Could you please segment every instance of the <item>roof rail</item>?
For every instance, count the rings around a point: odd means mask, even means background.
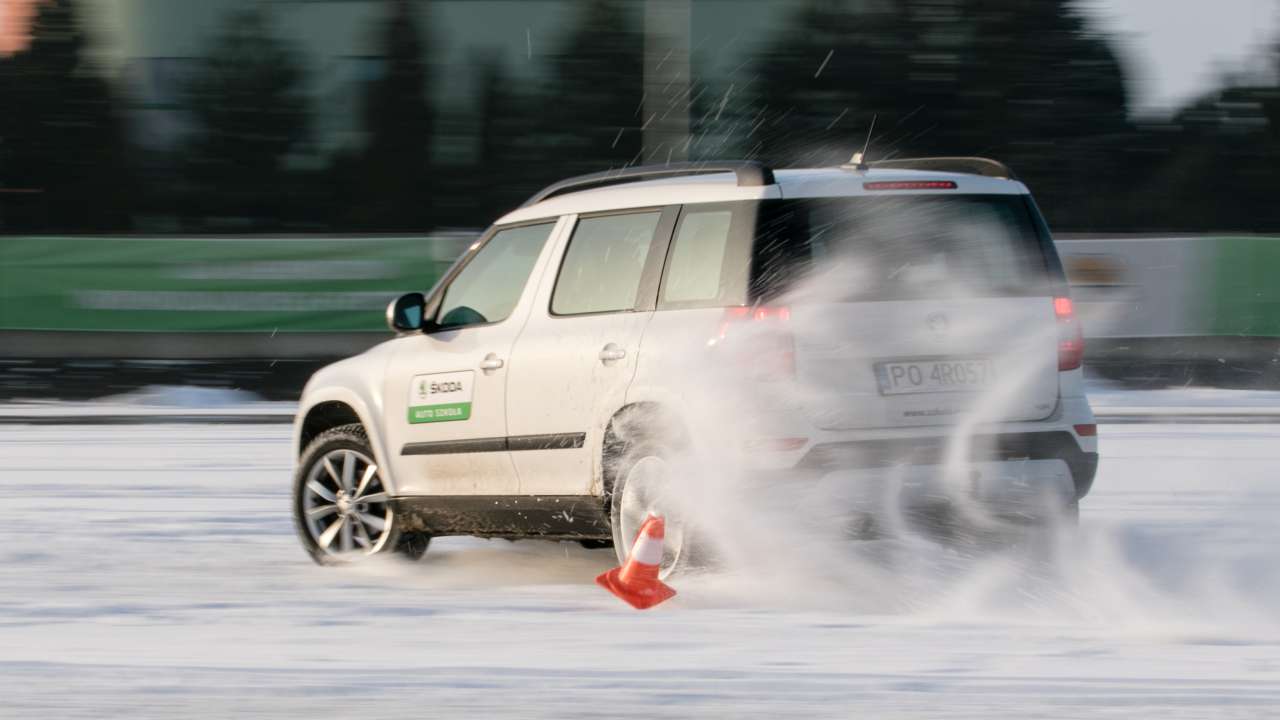
[[[887,169],[906,169],[961,173],[1016,180],[1016,176],[1011,169],[1002,163],[991,159],[979,157],[928,157],[924,158],[910,158],[874,161],[867,164],[872,168]]]
[[[606,171],[569,178],[546,187],[528,199],[521,207],[527,207],[557,195],[588,188],[628,182],[641,179],[729,172],[735,173],[738,187],[755,187],[771,185],[775,183],[772,169],[758,161],[718,161],[714,162],[682,162],[659,165],[638,166]]]

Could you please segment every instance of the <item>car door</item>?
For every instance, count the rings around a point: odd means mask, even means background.
[[[604,428],[613,411],[622,406],[628,384],[634,375],[643,332],[652,314],[661,267],[676,214],[675,208],[651,208],[574,217],[572,231],[563,233],[552,262],[547,267],[525,329],[517,341],[508,381],[508,422],[511,456],[518,473],[521,494],[583,495],[592,493]]]
[[[424,332],[399,339],[385,375],[384,406],[387,445],[398,495],[509,495],[517,493],[518,482],[506,445],[506,384],[512,347],[530,311],[533,279],[546,261],[554,220],[496,229],[475,245],[428,299],[428,326]]]

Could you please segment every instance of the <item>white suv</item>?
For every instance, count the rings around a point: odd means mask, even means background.
[[[401,296],[387,310],[396,338],[318,371],[303,391],[295,429],[294,514],[301,542],[320,563],[392,550],[418,557],[433,536],[534,537],[613,545],[623,559],[643,517],[661,503],[652,485],[676,483],[661,463],[716,424],[716,443],[747,458],[746,465],[795,483],[843,487],[840,513],[861,514],[858,488],[883,499],[886,476],[893,476],[893,502],[911,508],[977,507],[1000,517],[1036,518],[1029,497],[1074,516],[1097,471],[1096,426],[1082,386],[1082,338],[1051,236],[1026,187],[998,162],[973,158],[930,158],[776,172],[756,162],[684,164],[635,168],[566,180],[545,189],[491,227],[429,292]],[[668,569],[678,561],[680,532],[668,530],[669,544]],[[710,421],[698,414],[722,399],[728,414]]]

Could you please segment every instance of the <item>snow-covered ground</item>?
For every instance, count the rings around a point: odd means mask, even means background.
[[[235,418],[240,422],[260,417],[264,423],[288,421],[296,412],[297,403],[289,401],[266,401],[252,392],[230,389],[168,386],[150,386],[128,393],[87,401],[25,401],[0,404],[0,423],[78,419],[98,423],[129,419],[153,422],[181,418],[185,421],[213,420]],[[1133,389],[1099,380],[1090,381],[1088,391],[1095,410],[1103,421],[1141,421],[1162,417],[1193,419],[1269,420],[1280,416],[1280,391],[1242,390],[1196,387],[1143,390]]]
[[[1108,409],[1117,407],[1136,408],[1218,408],[1229,409],[1262,408],[1280,412],[1280,391],[1270,390],[1247,390],[1206,387],[1186,387],[1159,389],[1133,389],[1106,382],[1097,381],[1089,383],[1087,390],[1091,404],[1096,408]]]
[[[1133,389],[1095,380],[1089,384],[1088,393],[1095,412],[1105,421],[1147,420],[1164,417],[1201,418],[1208,420],[1232,418],[1241,421],[1276,420],[1280,415],[1280,392],[1272,390],[1246,390],[1205,387],[1182,387],[1162,389]]]
[[[157,425],[0,428],[0,717],[20,717],[598,718],[603,717],[1260,717],[1280,714],[1280,425],[1107,425],[1102,428],[1103,465],[1078,533],[1045,550],[967,553],[921,543],[866,560],[853,545],[798,551],[775,537],[779,552],[750,574],[677,580],[678,598],[647,613],[635,612],[592,584],[613,555],[564,543],[443,539],[417,564],[389,561],[342,569],[314,567],[297,545],[289,517],[287,425]]]
[[[295,414],[297,403],[289,401],[266,401],[254,393],[238,389],[170,386],[148,386],[129,393],[87,401],[49,400],[29,400],[0,404],[0,422],[37,421],[56,418],[69,419],[82,419],[87,422],[108,422],[125,418],[146,418],[150,421],[179,417],[196,420],[233,416],[246,418],[261,417],[264,421],[279,421]]]

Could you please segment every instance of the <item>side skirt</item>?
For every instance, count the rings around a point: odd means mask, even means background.
[[[399,496],[391,500],[391,507],[407,531],[426,533],[433,536],[462,535],[511,538],[533,537],[551,539],[608,539],[612,538],[608,510],[602,497],[570,495],[514,496],[473,495],[457,496]]]

